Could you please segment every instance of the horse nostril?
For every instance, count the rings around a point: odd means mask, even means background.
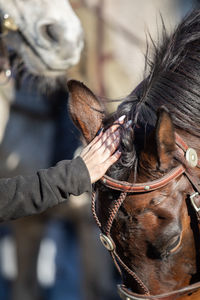
[[[82,30],[74,30],[71,34],[72,28],[70,27],[68,28],[62,24],[58,22],[50,20],[48,22],[46,19],[46,23],[37,23],[36,34],[37,32],[36,38],[36,42],[39,47],[49,51],[50,50],[53,55],[59,59],[65,61],[71,59],[75,61],[79,59],[79,54],[82,49],[83,45],[83,34]]]
[[[59,26],[55,24],[46,24],[42,26],[41,31],[44,39],[45,38],[47,40],[51,41],[49,42],[59,43],[60,39],[60,33],[61,29],[60,26]]]

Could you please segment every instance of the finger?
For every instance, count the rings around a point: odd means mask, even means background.
[[[119,136],[114,139],[114,140],[110,142],[106,142],[105,145],[104,150],[102,155],[104,156],[104,159],[106,159],[112,155],[116,150],[118,147],[120,143],[120,136]]]
[[[103,128],[102,128],[98,135],[94,136],[96,137],[87,145],[93,146],[96,142],[97,143],[98,140],[100,140],[103,134]]]
[[[120,135],[120,131],[118,129],[119,125],[114,125],[112,126],[106,131],[102,137],[102,141],[108,145],[109,145],[109,143],[113,142],[115,138],[119,135]],[[126,122],[124,126],[126,129],[130,128],[132,124],[132,120],[130,120]],[[116,129],[118,130],[116,132]],[[116,136],[115,134],[116,133]]]
[[[126,116],[124,115],[122,116],[116,120],[116,122],[104,132],[103,133],[103,128],[99,128],[101,129],[97,132],[97,136],[95,138],[90,144],[92,146],[99,141],[98,145],[97,143],[96,145],[96,149],[101,146],[101,144],[113,134],[117,129],[120,125],[121,124],[123,124]]]
[[[122,116],[115,121],[112,126],[109,127],[105,132],[103,136],[103,141],[107,138],[114,132],[116,131],[121,124],[123,124],[126,116],[124,115]]]
[[[110,134],[116,130],[119,126],[119,124],[123,124],[126,116],[124,115],[122,116],[116,120],[112,126],[107,130],[106,130],[104,134],[108,134],[108,133]],[[98,131],[96,135],[98,136],[99,135],[103,132],[103,127],[101,127]]]
[[[102,143],[106,142],[105,141],[110,139],[111,138],[115,137],[115,133],[117,133],[117,135],[120,134],[120,131],[118,127],[121,125],[114,125],[112,126],[108,129],[106,131],[103,135],[101,141],[102,139]]]
[[[130,120],[126,122],[124,126],[126,129],[130,127],[132,124],[133,123],[132,120]]]
[[[110,146],[115,146],[116,148],[119,144],[120,140],[120,135],[119,131],[117,131],[113,134],[106,140],[105,141],[103,145],[105,151],[108,148],[110,148]]]
[[[103,127],[101,127],[96,134],[97,136],[101,134],[103,131]]]
[[[109,133],[104,133],[98,141],[93,145],[91,150],[93,151],[91,152],[100,151],[102,153],[103,153],[106,147],[110,144],[114,142],[116,138],[118,138],[120,135],[119,129],[118,131],[116,131],[110,134],[109,137],[107,134]]]
[[[113,130],[116,130],[116,131],[112,132],[112,128],[110,127],[104,134],[104,136],[102,136],[102,139],[106,145],[108,145],[114,141],[116,137],[117,138],[120,134],[120,132],[118,128],[117,131],[116,128]],[[130,120],[126,122],[124,126],[126,129],[130,128],[132,124],[132,120]],[[118,125],[117,125],[118,127],[120,126]],[[113,125],[112,127],[114,127]]]
[[[116,122],[121,123],[119,124],[123,124],[126,117],[126,115],[123,115],[117,119]]]
[[[120,125],[119,124],[115,124],[113,125],[103,133],[102,128],[101,130],[98,136],[97,136],[83,149],[82,153],[84,154],[91,150],[94,152],[100,148],[103,144],[106,140],[107,141],[107,145],[115,140],[118,135],[119,137],[119,131],[116,131],[117,129]],[[123,123],[126,116],[124,115],[117,120],[117,122],[122,124]],[[103,153],[103,151],[105,149],[101,149]],[[114,148],[114,152],[116,149],[117,148]]]
[[[113,164],[120,158],[121,154],[121,153],[122,152],[118,151],[116,152],[103,163],[102,163],[100,168],[98,168],[98,171],[94,174],[91,175],[91,182],[93,183],[100,179],[106,172],[109,168]]]
[[[103,134],[103,132],[100,132],[98,136],[97,136],[85,147],[84,148],[81,153],[81,154],[85,154],[84,155],[91,150],[92,147],[95,150],[99,148],[102,143],[101,141],[99,144],[98,144],[97,143],[101,138]],[[97,146],[94,148],[94,146],[96,145],[94,144],[97,144]]]
[[[121,154],[121,153],[119,150],[117,151],[104,162],[104,169],[105,167],[104,172],[106,172],[109,168],[110,166],[111,168],[111,164],[112,165],[120,158]]]
[[[120,141],[120,136],[121,135],[117,136],[113,139],[108,140],[110,141],[105,141],[105,142],[97,151],[98,155],[101,157],[101,161],[102,163],[104,162],[115,152],[119,145]]]

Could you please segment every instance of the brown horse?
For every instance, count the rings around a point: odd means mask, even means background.
[[[200,199],[200,141],[200,10],[196,10],[186,17],[171,36],[167,36],[164,28],[162,43],[159,47],[154,45],[155,51],[154,59],[150,66],[149,72],[141,83],[119,106],[116,112],[107,117],[101,101],[85,86],[77,81],[70,81],[68,85],[71,98],[69,105],[70,112],[74,122],[81,131],[87,142],[94,138],[100,128],[108,128],[121,114],[126,114],[126,120],[132,120],[132,125],[121,127],[121,142],[120,146],[122,154],[119,160],[94,187],[97,196],[93,198],[92,209],[96,220],[102,232],[100,236],[103,243],[110,252],[122,277],[123,285],[119,286],[119,291],[122,299],[163,299],[167,300],[178,299],[200,299],[200,253],[199,249],[200,243],[199,227]]]

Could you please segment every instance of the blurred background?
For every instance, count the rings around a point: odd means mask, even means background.
[[[99,232],[93,220],[90,209],[90,200],[86,194],[79,197],[72,197],[68,204],[61,205],[38,216],[28,217],[0,225],[0,299],[9,300],[119,300],[115,286],[120,280],[109,255],[98,240]],[[84,33],[84,45],[79,62],[72,67],[66,69],[65,78],[83,81],[91,90],[99,96],[110,99],[121,100],[132,91],[143,78],[144,64],[147,42],[150,34],[154,41],[158,41],[162,29],[161,15],[170,33],[188,11],[199,6],[200,1],[188,0],[71,0],[70,4],[81,22]],[[79,134],[72,124],[67,112],[67,94],[66,87],[59,83],[50,93],[48,88],[41,91],[36,88],[37,80],[28,89],[30,77],[25,75],[19,84],[17,72],[22,72],[18,69],[13,71],[10,83],[0,83],[0,113],[3,117],[9,109],[8,116],[0,132],[0,177],[10,177],[19,174],[31,174],[41,168],[46,168],[63,159],[72,159],[80,150],[81,146]],[[9,47],[8,54],[11,61],[16,57],[16,52]],[[3,96],[7,94],[11,104],[8,109],[4,104]],[[115,110],[119,102],[107,105],[108,112]],[[48,0],[35,0],[37,4],[45,2],[48,10]],[[0,52],[3,57],[4,51],[1,46]],[[0,8],[4,3],[0,1]],[[59,0],[57,4],[59,10]]]

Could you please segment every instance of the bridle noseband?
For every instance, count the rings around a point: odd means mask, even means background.
[[[189,148],[187,144],[182,139],[178,134],[175,134],[177,148],[181,154],[189,167],[186,168],[185,166],[181,164],[159,179],[144,183],[131,183],[114,179],[106,175],[104,175],[101,179],[102,184],[111,189],[116,190],[121,192],[120,197],[113,203],[113,207],[109,215],[106,225],[103,227],[96,213],[95,200],[95,193],[93,193],[92,200],[92,211],[96,222],[102,232],[100,235],[100,239],[103,244],[110,253],[119,272],[122,276],[121,266],[128,274],[132,276],[144,293],[143,295],[131,292],[123,285],[119,285],[118,288],[119,293],[122,299],[127,300],[158,299],[163,299],[172,295],[193,292],[200,288],[200,282],[186,287],[185,288],[161,295],[151,296],[148,289],[136,273],[129,268],[117,254],[115,244],[111,236],[111,230],[114,219],[118,212],[128,193],[145,193],[151,191],[157,190],[165,186],[178,177],[183,174],[190,182],[193,188],[193,192],[190,196],[191,203],[196,213],[199,223],[200,221],[200,179],[195,175],[191,175],[192,173],[187,169],[200,168],[200,159],[198,159],[197,152],[193,148]]]

